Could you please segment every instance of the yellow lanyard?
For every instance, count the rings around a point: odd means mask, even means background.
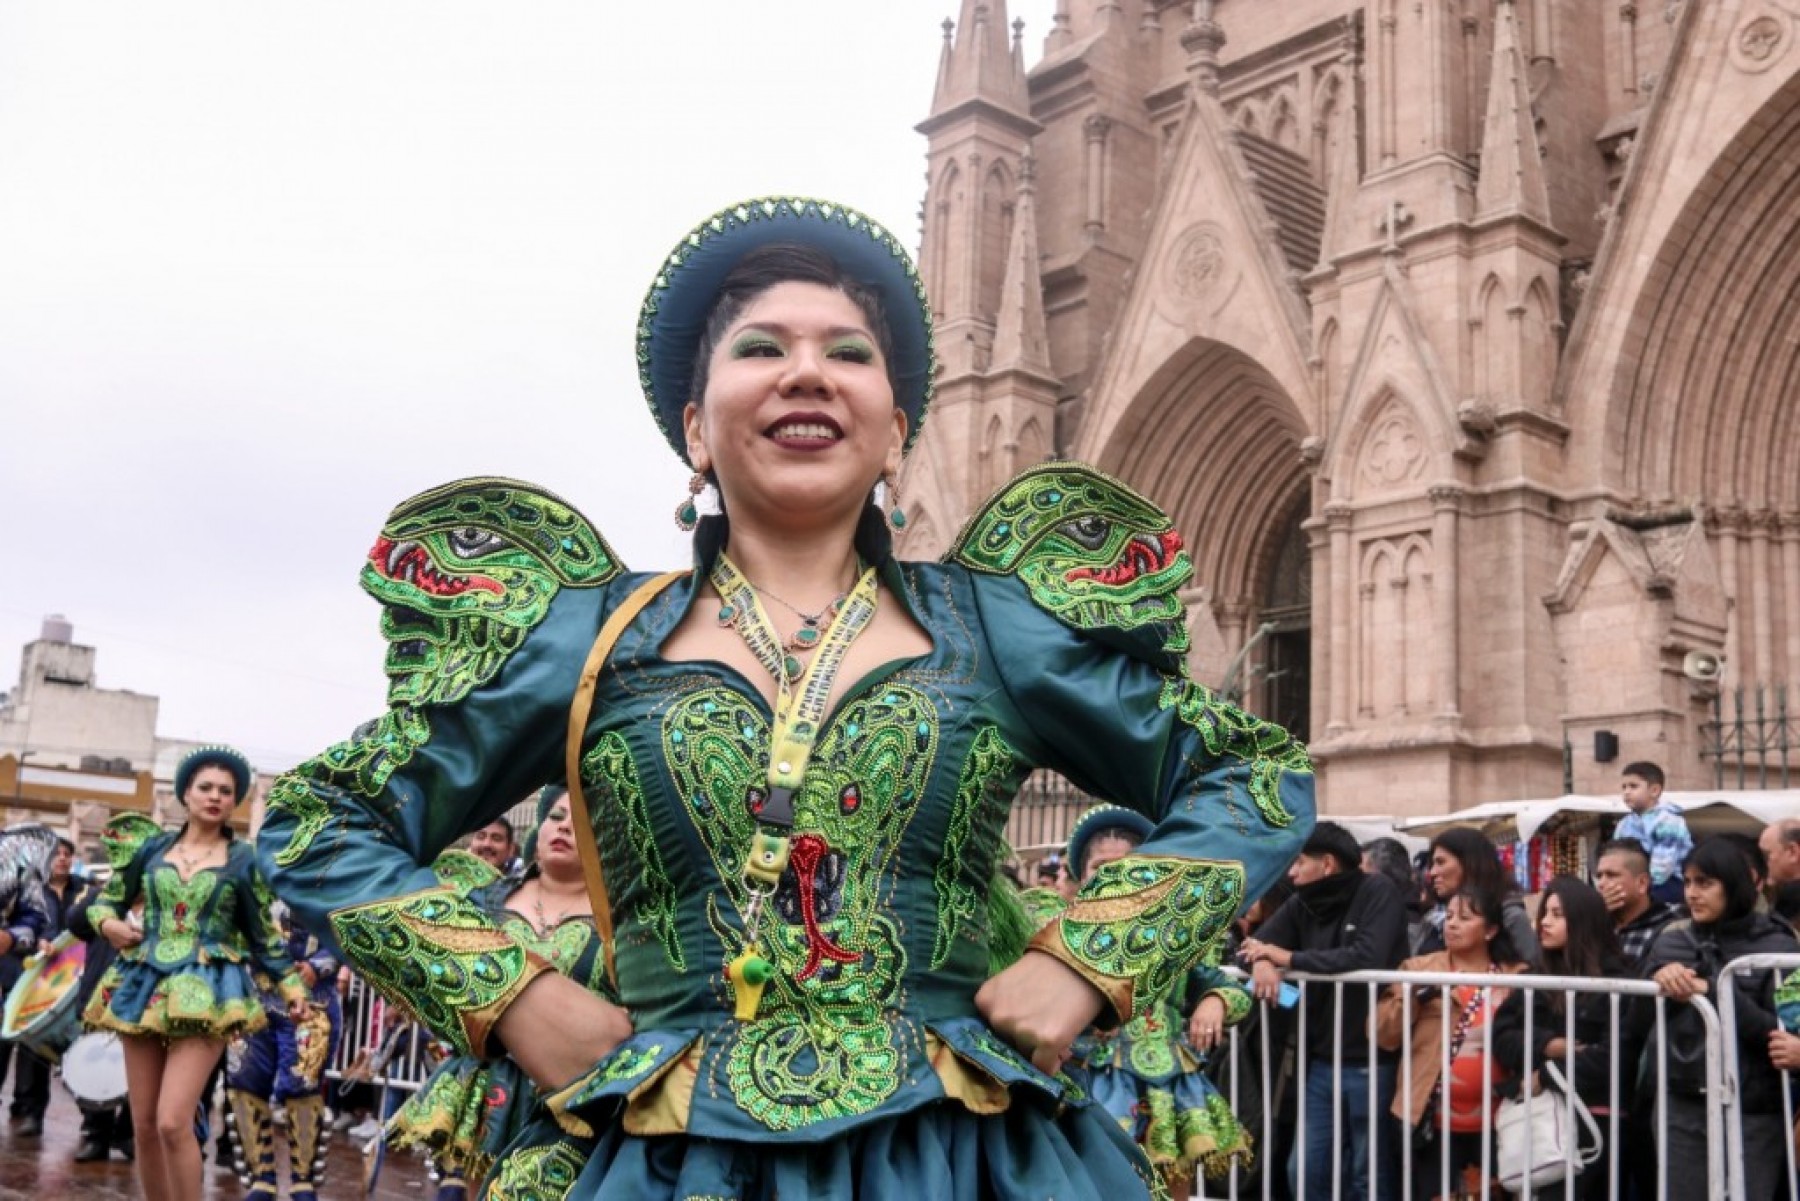
[[[877,570],[866,567],[831,621],[810,663],[803,669],[786,651],[753,586],[723,553],[719,554],[709,576],[722,601],[720,620],[736,627],[748,647],[777,682],[767,793],[755,810],[759,821],[787,829],[793,822],[792,800],[800,785],[822,725],[832,688],[850,647],[874,616],[878,592]]]
[[[748,1022],[756,1017],[765,986],[775,975],[774,965],[758,951],[760,921],[765,901],[773,896],[789,860],[790,842],[786,834],[794,822],[793,804],[822,725],[833,684],[851,645],[873,618],[879,589],[875,569],[865,569],[833,618],[810,664],[802,671],[796,659],[788,655],[753,586],[722,552],[709,576],[721,599],[720,621],[734,626],[754,655],[776,680],[777,690],[766,791],[750,799],[757,820],[769,828],[753,836],[743,871],[747,902],[743,912],[745,947],[727,966],[726,974],[734,990],[736,1019]]]

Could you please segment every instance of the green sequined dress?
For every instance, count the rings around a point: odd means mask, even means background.
[[[202,1037],[225,1040],[261,1029],[268,1024],[256,974],[274,982],[283,1001],[308,996],[269,911],[270,898],[248,841],[232,840],[224,866],[200,869],[187,879],[165,855],[180,834],[172,831],[145,839],[122,870],[116,871],[88,912],[95,929],[108,919],[124,918],[141,897],[144,941],[120,954],[100,980],[82,1015],[88,1028],[163,1039]]]
[[[473,1181],[486,1177],[497,1157],[524,1129],[538,1100],[537,1089],[511,1059],[490,1060],[462,1053],[443,1062],[388,1122],[386,1140],[390,1148],[419,1147],[429,1152],[443,1172]],[[435,867],[440,880],[463,889],[498,923],[502,931],[563,974],[604,996],[612,996],[605,982],[601,939],[590,916],[571,917],[541,935],[526,917],[507,908],[508,898],[520,885],[474,857],[454,850],[439,858]]]
[[[972,519],[943,562],[884,564],[883,583],[931,638],[932,650],[855,680],[827,719],[795,806],[794,853],[763,923],[763,953],[776,967],[755,1018],[737,1022],[726,967],[744,948],[744,863],[765,784],[771,714],[754,686],[723,664],[665,661],[657,650],[702,594],[695,575],[674,584],[632,621],[612,652],[581,740],[581,773],[615,911],[619,989],[637,1032],[556,1100],[583,1138],[542,1119],[494,1167],[489,1198],[1126,1198],[1161,1194],[1156,1174],[1125,1133],[1067,1077],[1048,1078],[986,1028],[973,999],[989,968],[986,900],[1012,796],[1038,766],[1151,816],[1158,826],[1136,854],[1110,863],[1032,944],[1078,971],[1129,1021],[1219,949],[1232,916],[1283,872],[1313,823],[1312,776],[1304,749],[1284,731],[1220,702],[1186,675],[1182,589],[1192,566],[1167,517],[1118,483],[1078,466],[1053,463],[1015,479]],[[528,484],[481,478],[427,492],[395,510],[364,565],[364,586],[384,604],[391,709],[377,723],[284,776],[272,791],[258,850],[276,888],[310,928],[329,929],[348,963],[467,1054],[489,1054],[493,1022],[547,962],[427,865],[454,840],[562,771],[562,752],[576,680],[602,621],[640,583],[573,508]]]

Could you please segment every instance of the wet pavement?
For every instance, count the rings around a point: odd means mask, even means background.
[[[59,1083],[53,1084],[51,1105],[42,1138],[23,1138],[14,1131],[0,1108],[0,1201],[132,1201],[140,1196],[134,1165],[115,1156],[109,1162],[76,1164],[72,1159],[79,1141],[80,1113]],[[362,1159],[358,1146],[341,1133],[331,1136],[328,1169],[318,1196],[325,1201],[354,1201],[362,1197]],[[392,1155],[387,1157],[373,1199],[420,1201],[431,1196],[422,1159]],[[211,1164],[210,1148],[203,1201],[220,1201],[245,1195],[235,1173]],[[280,1147],[277,1158],[285,1161],[285,1147]]]

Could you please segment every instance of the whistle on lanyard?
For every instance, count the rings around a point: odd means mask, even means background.
[[[726,973],[733,986],[735,1002],[735,1018],[740,1021],[748,1021],[755,1018],[765,986],[774,977],[774,966],[766,959],[747,948],[727,965]]]

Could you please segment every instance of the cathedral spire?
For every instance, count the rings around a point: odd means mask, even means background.
[[[991,359],[991,371],[1021,370],[1052,378],[1046,321],[1043,307],[1040,256],[1035,210],[1035,160],[1028,150],[1021,160],[1018,193],[1002,285]]]
[[[962,0],[960,15],[954,27],[954,39],[947,42],[932,111],[934,116],[973,101],[984,101],[1010,112],[1025,115],[1030,111],[1021,54],[1009,43],[1006,0]]]
[[[1524,216],[1549,227],[1550,221],[1549,199],[1530,96],[1529,82],[1521,50],[1514,0],[1499,0],[1496,9],[1493,63],[1482,149],[1476,208],[1478,217],[1503,214]]]

